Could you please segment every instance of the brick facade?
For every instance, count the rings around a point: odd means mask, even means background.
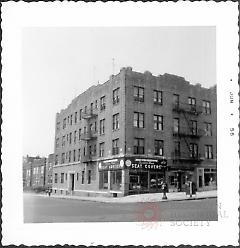
[[[147,192],[156,192],[161,191],[160,185],[165,178],[171,191],[182,191],[187,180],[194,181],[199,191],[216,188],[216,119],[216,87],[207,89],[198,84],[193,86],[183,78],[168,74],[154,76],[149,72],[141,73],[132,71],[132,67],[122,68],[118,75],[112,76],[106,83],[93,86],[73,100],[69,106],[56,115],[56,122],[53,177],[53,193],[60,194],[70,194],[91,195],[102,194],[107,196],[114,194],[123,195]],[[168,165],[166,170],[159,165],[166,160]],[[174,103],[175,95],[179,95],[178,104]],[[176,153],[176,144],[180,148]],[[210,131],[206,131],[207,124]]]

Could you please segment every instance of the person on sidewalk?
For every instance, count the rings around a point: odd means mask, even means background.
[[[51,195],[51,190],[52,189],[48,188],[48,192],[49,198]]]

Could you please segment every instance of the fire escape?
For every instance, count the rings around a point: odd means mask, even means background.
[[[173,106],[172,110],[180,116],[178,117],[184,116],[182,117],[184,118],[186,123],[186,127],[181,126],[179,125],[177,130],[176,131],[174,127],[173,129],[173,135],[174,137],[178,137],[180,140],[180,145],[183,139],[185,143],[188,151],[186,152],[182,152],[179,150],[177,151],[175,150],[172,155],[173,159],[173,163],[181,162],[188,163],[200,163],[201,159],[200,155],[198,151],[198,146],[199,140],[203,134],[203,130],[197,128],[197,121],[195,126],[192,125],[192,120],[189,119],[193,116],[196,122],[199,116],[202,112],[201,107],[194,104],[195,105],[180,103],[178,102],[173,104]],[[195,143],[197,146],[194,147]],[[178,118],[181,120],[182,118]]]
[[[97,139],[97,131],[95,126],[95,130],[93,130],[92,125],[93,125],[92,120],[96,121],[97,116],[98,116],[96,107],[94,110],[92,107],[89,109],[87,109],[83,112],[82,117],[85,120],[86,124],[86,130],[83,131],[85,132],[81,134],[80,139],[81,140],[85,142],[85,155],[83,155],[81,161],[84,163],[88,163],[92,161],[93,157],[93,156],[97,155],[94,153],[93,147],[94,143],[96,146],[96,142],[92,142]],[[91,146],[91,150],[90,148]]]

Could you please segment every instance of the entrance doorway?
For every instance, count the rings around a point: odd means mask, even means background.
[[[199,188],[202,188],[203,184],[202,186],[202,176],[199,176]]]
[[[70,176],[70,190],[73,191],[74,191],[75,182],[75,178],[73,173],[71,173]]]

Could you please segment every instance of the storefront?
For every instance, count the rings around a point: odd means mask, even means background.
[[[165,179],[165,171],[167,164],[167,160],[154,159],[146,158],[127,158],[125,162],[126,167],[129,171],[128,170],[129,180],[129,194],[134,194],[154,192],[162,192],[162,185]]]
[[[190,180],[194,182],[195,182],[194,173],[194,167],[185,166],[181,166],[181,168],[177,167],[172,167],[168,168],[167,177],[167,181],[169,189],[169,192],[178,192],[185,191],[187,181]]]
[[[98,163],[99,177],[99,189],[102,190],[121,191],[123,191],[123,183],[122,185],[124,170],[123,172],[124,164],[124,159],[122,158],[115,158],[117,159],[112,159],[101,161]]]
[[[217,171],[216,167],[204,167],[202,168],[197,168],[197,187],[199,191],[209,190],[213,190],[217,188]]]
[[[119,158],[100,161],[98,162],[99,178],[99,189],[124,195],[154,192],[162,192],[162,184],[164,181],[165,171],[167,164],[166,160],[143,158]]]

